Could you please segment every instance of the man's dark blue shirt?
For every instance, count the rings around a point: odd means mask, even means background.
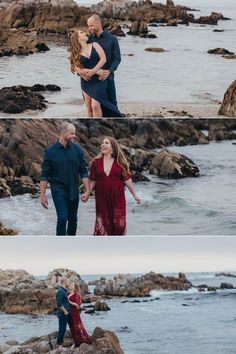
[[[121,61],[121,57],[119,45],[118,41],[116,37],[110,33],[104,30],[98,38],[95,34],[91,34],[89,37],[89,43],[97,42],[103,49],[106,55],[107,62],[104,64],[103,69],[105,70],[109,70],[111,74],[109,76],[110,80],[114,78],[114,72],[117,68]]]
[[[63,306],[70,314],[70,304],[68,299],[67,290],[64,288],[62,287],[58,289],[56,295],[57,310],[57,314],[59,315],[63,312],[59,309]]]
[[[43,181],[49,181],[52,191],[60,191],[64,192],[67,198],[71,200],[77,199],[79,194],[79,175],[82,179],[88,177],[88,170],[84,158],[84,154],[82,148],[78,145],[73,143],[69,143],[66,148],[58,141],[58,142],[52,145],[46,149],[43,162],[40,180]]]

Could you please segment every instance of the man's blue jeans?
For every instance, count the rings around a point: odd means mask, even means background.
[[[58,345],[62,345],[64,340],[64,336],[66,331],[67,324],[69,320],[69,315],[65,315],[62,313],[61,312],[58,316],[59,322],[59,329],[57,339],[57,343]]]
[[[77,214],[78,210],[79,198],[75,200],[69,200],[66,196],[62,191],[52,191],[52,196],[56,210],[57,216],[57,220],[56,235],[64,236],[67,235],[76,235],[77,223]]]

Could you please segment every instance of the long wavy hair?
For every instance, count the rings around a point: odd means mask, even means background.
[[[75,291],[76,292],[80,294],[80,289],[78,284],[76,283],[74,283],[74,287]]]
[[[102,139],[104,140],[107,139],[109,140],[112,147],[113,153],[112,151],[112,156],[117,162],[120,166],[125,174],[131,173],[130,172],[129,165],[124,153],[121,148],[116,139],[112,137],[106,136]],[[91,163],[96,159],[103,157],[103,155],[101,151],[97,156],[95,156]]]
[[[70,36],[70,57],[71,71],[74,72],[74,65],[75,65],[80,68],[84,67],[83,66],[80,61],[81,49],[82,49],[81,45],[79,41],[78,32],[78,30],[75,30]]]

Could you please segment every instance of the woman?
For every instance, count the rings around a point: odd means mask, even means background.
[[[90,336],[88,334],[84,327],[84,326],[80,317],[80,312],[81,298],[78,285],[76,283],[72,283],[70,287],[71,292],[70,293],[68,297],[70,305],[71,305],[71,315],[68,323],[71,331],[71,333],[74,343],[73,347],[78,347],[80,344],[85,343],[91,344],[92,341]]]
[[[111,137],[105,137],[101,146],[101,153],[92,160],[90,171],[90,193],[95,188],[96,212],[96,218],[94,231],[94,235],[100,236],[105,235],[126,235],[126,206],[124,186],[126,185],[137,203],[139,204],[141,201],[135,192],[133,184],[131,179],[131,175],[127,161],[120,147],[115,139]]]
[[[109,79],[103,80],[98,74],[99,70],[103,67],[106,62],[106,56],[104,51],[98,43],[87,43],[88,38],[85,32],[78,30],[76,30],[70,37],[71,57],[70,55],[71,71],[78,73],[81,77],[81,87],[86,106],[86,117],[122,117],[122,115],[114,104],[108,101],[107,86],[107,80]]]

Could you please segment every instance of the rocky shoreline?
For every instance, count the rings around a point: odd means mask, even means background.
[[[164,178],[198,177],[200,172],[195,163],[186,156],[172,152],[169,148],[172,144],[179,146],[202,144],[207,144],[213,141],[220,141],[228,139],[236,139],[236,121],[232,119],[223,120],[219,119],[155,119],[115,120],[111,119],[103,120],[76,119],[70,121],[76,126],[77,132],[76,142],[80,143],[84,150],[87,164],[98,153],[102,137],[106,135],[115,137],[121,145],[129,160],[134,182],[149,180],[142,173],[146,171]],[[29,193],[34,198],[38,196],[39,189],[38,185],[42,162],[45,148],[56,141],[58,137],[59,126],[62,120],[46,119],[39,119],[35,120],[27,119],[16,120],[12,119],[1,119],[0,124],[0,155],[1,159],[0,170],[0,198]],[[155,149],[163,149],[157,153]],[[207,135],[202,131],[208,131]]]
[[[66,332],[64,340],[63,349],[63,353],[74,354],[72,353],[79,354],[124,354],[124,353],[120,345],[119,340],[115,333],[101,328],[96,326],[92,335],[92,344],[87,344],[83,343],[77,348],[71,348],[73,342],[69,331]],[[56,343],[57,336],[57,332],[54,332],[47,335],[39,337],[34,337],[22,343],[19,343],[14,341],[10,341],[0,345],[0,352],[8,354],[31,353],[39,354],[44,353],[50,353],[57,354],[61,353]]]
[[[149,297],[152,290],[165,291],[186,291],[195,287],[199,292],[208,291],[215,291],[225,289],[234,289],[233,285],[229,283],[222,283],[217,287],[209,286],[206,284],[196,286],[189,281],[184,273],[179,273],[178,276],[166,276],[152,271],[141,276],[135,276],[128,274],[118,274],[112,279],[107,279],[103,277],[87,284],[82,279],[75,271],[67,269],[59,268],[50,272],[45,280],[37,280],[35,277],[23,270],[0,270],[0,311],[11,314],[49,315],[55,313],[56,308],[55,297],[56,290],[59,286],[61,277],[66,277],[70,283],[74,282],[78,284],[81,292],[83,305],[81,310],[88,314],[94,314],[101,311],[107,311],[111,310],[105,301],[116,297],[123,298],[145,298]],[[93,294],[89,293],[88,285],[95,285]],[[135,302],[142,302],[136,299]]]

